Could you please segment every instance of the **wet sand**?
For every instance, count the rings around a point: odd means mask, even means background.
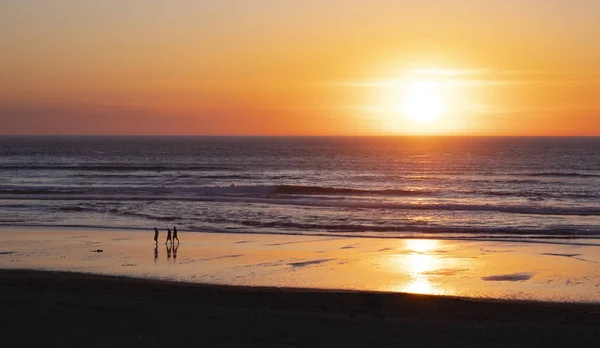
[[[0,270],[0,330],[5,347],[185,347],[367,347],[384,346],[429,347],[598,347],[600,316],[600,305],[464,299],[422,295],[391,293],[209,285],[71,273],[12,270]]]
[[[229,234],[180,232],[181,244],[172,246],[164,244],[165,233],[161,233],[158,246],[153,242],[154,231],[30,228],[0,227],[0,268],[75,272],[193,283],[328,289],[415,293],[475,298],[537,300],[560,302],[600,302],[600,248],[598,240],[568,240],[561,244],[522,243],[501,241],[430,240],[251,234]]]

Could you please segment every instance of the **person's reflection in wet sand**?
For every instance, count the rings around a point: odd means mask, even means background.
[[[179,244],[173,246],[173,261],[176,262],[177,255],[177,251],[179,246]]]
[[[158,260],[158,246],[155,246],[154,253],[154,262],[156,263]]]
[[[166,244],[167,258],[170,259],[171,257],[172,246],[169,243],[167,246]]]

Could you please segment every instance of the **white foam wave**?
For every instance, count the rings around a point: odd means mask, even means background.
[[[494,212],[539,215],[568,215],[591,216],[600,215],[600,206],[581,205],[577,206],[564,206],[504,204],[495,203],[483,204],[471,204],[458,202],[446,203],[415,201],[368,201],[356,199],[334,199],[309,196],[305,197],[294,197],[275,195],[272,187],[223,187],[225,188],[200,189],[196,191],[185,190],[185,194],[175,194],[176,190],[163,190],[157,189],[141,194],[123,194],[123,191],[116,190],[99,194],[90,193],[64,194],[57,193],[47,194],[0,194],[0,199],[59,200],[96,201],[176,201],[257,203],[279,205],[286,205],[361,209],[444,211],[465,211]]]

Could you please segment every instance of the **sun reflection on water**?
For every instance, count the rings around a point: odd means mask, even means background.
[[[438,240],[416,239],[409,239],[411,240],[406,240],[406,245],[409,250],[414,252],[421,253],[428,252],[433,250],[438,247],[439,242]]]
[[[435,251],[439,245],[439,240],[426,240],[406,240],[406,248],[409,253],[408,255],[403,255],[394,259],[395,268],[408,273],[410,281],[394,287],[394,291],[406,292],[420,294],[433,294],[437,295],[448,294],[447,290],[442,288],[437,284],[431,281],[432,274],[429,274],[442,267],[443,261]]]

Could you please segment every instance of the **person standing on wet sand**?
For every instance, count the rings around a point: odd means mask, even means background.
[[[171,238],[171,230],[169,229],[167,229],[167,238],[165,244],[166,244],[172,241]]]
[[[158,244],[158,240],[159,232],[157,228],[155,226],[154,230],[155,234],[154,235],[154,239],[157,246]]]
[[[178,243],[179,243],[177,228],[175,227],[174,226],[173,232],[172,243],[173,241],[173,244],[176,239]]]

